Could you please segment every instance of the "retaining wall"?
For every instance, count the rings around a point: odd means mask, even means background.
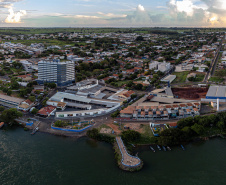
[[[94,125],[90,125],[84,128],[79,130],[73,129],[66,129],[52,126],[54,125],[52,123],[51,128],[55,130],[65,131],[74,132],[78,132],[76,133],[82,132],[93,126]]]
[[[120,152],[122,156],[122,158],[121,162],[124,166],[132,168],[134,167],[138,167],[141,163],[141,160],[137,157],[130,155],[127,151],[121,138],[120,136],[120,139],[122,143],[123,147],[125,150],[125,151],[127,154],[128,155],[133,158],[135,158],[139,160],[140,162],[138,164],[131,166],[133,165],[126,165],[123,161],[124,155],[123,157],[123,152],[121,150],[120,146],[118,142],[118,138],[116,138],[116,141],[118,145]]]

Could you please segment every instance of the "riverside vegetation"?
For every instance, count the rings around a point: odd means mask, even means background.
[[[221,113],[208,115],[206,116],[198,116],[185,118],[180,120],[177,124],[177,128],[171,128],[164,130],[160,133],[159,137],[151,137],[151,139],[146,140],[142,134],[136,131],[131,130],[123,131],[121,134],[121,136],[127,149],[129,153],[133,153],[133,146],[130,144],[135,144],[139,145],[148,144],[170,145],[170,146],[179,145],[179,144],[193,141],[197,139],[202,139],[206,137],[218,136],[219,134],[226,135],[226,111]],[[95,139],[99,141],[104,141],[112,144],[115,151],[115,158],[119,167],[120,168],[127,171],[136,171],[142,168],[136,169],[125,169],[121,164],[121,155],[119,150],[115,141],[115,136],[106,134],[100,134],[98,129],[94,128],[94,129],[88,131],[87,134],[88,137]],[[150,143],[145,142],[149,141]]]

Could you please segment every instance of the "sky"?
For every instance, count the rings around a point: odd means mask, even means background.
[[[226,27],[226,0],[0,0],[0,27]]]

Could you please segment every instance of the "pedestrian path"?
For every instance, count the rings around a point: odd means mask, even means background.
[[[121,161],[124,166],[129,167],[136,167],[140,165],[141,164],[141,160],[138,157],[132,156],[129,154],[128,153],[121,138],[122,137],[116,137],[116,140],[122,156],[122,160]]]

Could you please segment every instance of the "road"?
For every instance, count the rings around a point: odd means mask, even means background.
[[[212,62],[210,68],[206,74],[205,79],[204,77],[203,83],[207,83],[208,81],[214,73],[219,59],[220,53],[222,46],[223,40],[225,39],[222,39],[222,40],[219,47],[218,47],[215,57]]]

